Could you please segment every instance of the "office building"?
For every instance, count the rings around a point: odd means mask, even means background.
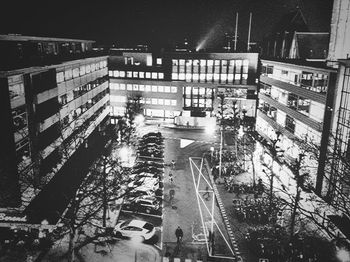
[[[15,36],[1,35],[0,40],[0,46],[8,48],[7,58],[17,63],[10,63],[2,64],[0,75],[1,120],[3,124],[1,139],[2,147],[0,161],[0,178],[1,182],[0,195],[0,207],[4,213],[8,212],[20,216],[25,209],[36,196],[64,165],[68,159],[88,138],[95,129],[108,119],[109,111],[109,94],[107,60],[107,56],[92,54],[92,41],[37,37]],[[3,55],[7,50],[1,49]],[[17,68],[25,65],[25,68]]]

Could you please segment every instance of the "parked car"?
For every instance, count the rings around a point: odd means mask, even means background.
[[[159,212],[160,207],[160,203],[158,199],[157,198],[153,196],[149,196],[145,195],[145,196],[132,197],[125,200],[124,199],[123,208],[136,212],[142,212],[149,213],[147,214],[154,213],[152,214]]]
[[[123,237],[133,238],[136,237],[141,238],[143,241],[151,239],[155,234],[155,226],[150,223],[140,220],[133,219],[133,220],[122,221],[117,224],[114,229],[115,236],[120,238]]]
[[[130,182],[128,185],[129,188],[144,187],[148,188],[152,190],[157,190],[159,187],[159,180],[158,178],[148,177],[142,177],[138,179]]]
[[[144,167],[151,167],[160,168],[164,168],[164,163],[157,162],[155,161],[151,161],[143,160],[141,161],[139,160],[134,167],[134,169]]]
[[[162,189],[160,189],[160,188],[154,191],[144,187],[138,187],[128,192],[128,194],[127,195],[131,197],[135,197],[147,195],[147,196],[151,196],[159,198],[161,198],[163,193]]]

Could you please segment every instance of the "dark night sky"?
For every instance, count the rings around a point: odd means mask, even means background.
[[[35,0],[31,1],[12,1],[3,8],[0,17],[0,34],[11,33],[18,33],[24,35],[47,36],[86,39],[95,40],[99,43],[135,44],[166,45],[173,42],[179,42],[186,36],[191,43],[196,44],[211,31],[211,36],[208,40],[208,45],[215,45],[216,40],[223,36],[225,32],[233,33],[235,24],[235,13],[239,11],[239,34],[243,39],[247,39],[249,12],[253,13],[251,41],[257,41],[267,34],[283,15],[294,10],[299,3],[311,30],[316,31],[329,31],[329,25],[333,0],[186,0],[140,0],[114,1],[94,0],[76,1],[72,0],[48,1]]]

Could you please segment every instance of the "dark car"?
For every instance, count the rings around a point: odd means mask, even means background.
[[[158,213],[160,210],[160,203],[158,199],[156,197],[147,195],[142,195],[144,196],[139,196],[134,198],[130,198],[126,200],[124,200],[123,208],[134,212],[144,212],[150,214]]]

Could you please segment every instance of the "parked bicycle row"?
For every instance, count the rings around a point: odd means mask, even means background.
[[[292,239],[289,238],[288,233],[285,228],[277,226],[261,226],[257,227],[251,227],[246,235],[246,239],[252,251],[258,255],[260,259],[268,259],[269,262],[331,262],[334,253],[334,247],[328,242],[318,237],[310,236],[307,235],[303,236],[299,234],[295,235]]]
[[[245,222],[259,224],[276,223],[279,218],[282,217],[283,204],[280,200],[274,199],[271,203],[269,198],[263,198],[251,199],[247,199],[243,201],[240,199],[233,199],[233,204],[234,212],[237,218],[241,222]]]

